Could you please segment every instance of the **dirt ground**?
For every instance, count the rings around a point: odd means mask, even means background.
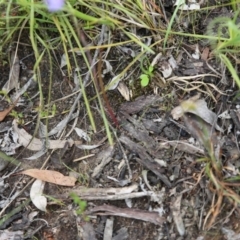
[[[60,149],[48,150],[42,155],[33,160],[26,159],[37,153],[23,146],[16,148],[16,152],[13,156],[21,165],[16,171],[17,173],[24,169],[39,169],[43,166],[49,170],[57,171],[67,176],[74,176],[77,180],[75,187],[69,187],[46,183],[44,189],[48,203],[46,212],[39,211],[29,199],[33,178],[23,175],[14,173],[6,177],[17,165],[10,163],[0,171],[0,219],[5,220],[0,223],[0,240],[5,239],[2,231],[14,232],[15,239],[69,240],[86,239],[92,240],[111,239],[157,240],[164,239],[211,240],[240,239],[240,229],[239,225],[240,215],[238,205],[233,205],[227,198],[223,199],[220,212],[209,229],[205,228],[211,219],[218,196],[204,170],[204,161],[197,161],[207,155],[204,148],[196,143],[197,137],[188,127],[197,119],[190,113],[186,120],[174,120],[171,111],[182,102],[201,92],[210,110],[217,114],[227,111],[236,112],[240,105],[239,90],[233,84],[230,74],[226,71],[223,79],[218,76],[222,74],[222,68],[219,60],[211,56],[211,45],[203,41],[194,41],[188,38],[178,38],[182,45],[173,42],[174,46],[159,61],[158,70],[148,87],[143,89],[137,81],[131,84],[131,80],[140,76],[139,62],[135,63],[128,72],[135,72],[123,81],[132,92],[132,98],[127,102],[117,89],[101,95],[102,102],[113,133],[114,145],[110,147],[106,136],[104,123],[102,119],[92,82],[85,88],[97,130],[93,132],[82,97],[78,102],[77,118],[69,121],[61,137],[56,134],[48,137],[52,140],[61,139],[72,139],[84,145],[99,145],[93,149],[87,148],[80,149],[78,145],[66,145]],[[50,62],[46,56],[42,59],[40,68],[44,98],[49,100],[51,108],[54,104],[56,109],[53,117],[41,119],[49,131],[62,121],[73,105],[78,93],[72,94],[74,86],[73,77],[62,76],[68,70],[59,68],[63,49],[56,49],[54,53],[53,68],[49,71]],[[238,118],[218,119],[218,125],[225,131],[216,133],[223,141],[221,155],[225,173],[240,166],[239,161],[240,154],[238,145],[240,125]],[[39,137],[37,120],[39,101],[38,84],[33,82],[14,108],[15,113],[21,114],[18,128],[23,129],[32,136]],[[28,38],[22,38],[17,53],[20,62],[19,82],[22,87],[32,77],[35,58]],[[220,14],[231,14],[229,9],[225,7],[213,8],[210,13],[197,16],[193,23],[181,26],[185,32],[195,30],[199,34],[204,34],[209,21]],[[132,56],[116,47],[112,47],[106,59],[121,71],[132,61]],[[3,152],[6,136],[14,142],[14,136],[10,130],[15,114],[10,114],[0,124],[0,129],[4,129],[3,123],[8,126],[5,131],[0,132],[0,151]],[[10,66],[10,59],[6,57],[0,61],[0,88],[4,85],[9,78]],[[163,70],[172,55],[177,61],[177,68],[163,82]],[[78,206],[68,194],[75,192],[83,200],[87,202],[87,206],[81,214],[77,214]],[[65,137],[72,127],[83,129],[91,138],[90,142],[80,138],[76,131]],[[102,65],[102,75],[104,86],[112,79],[111,74],[103,74],[106,65]],[[197,44],[201,55],[209,50],[207,57],[193,58]],[[3,98],[0,103],[0,110],[4,111],[10,105]],[[173,7],[164,2],[168,14],[173,14]],[[138,29],[139,33],[148,35],[152,33]],[[133,187],[133,190],[122,193],[123,189]],[[182,81],[181,77],[190,78],[188,83]],[[85,73],[86,67],[83,63],[81,70]],[[109,104],[116,119],[109,112]],[[195,75],[201,75],[194,83]],[[133,49],[137,46],[124,46]],[[90,193],[85,189],[94,189]],[[6,56],[11,56],[11,49]],[[119,38],[117,32],[114,37]],[[81,55],[78,60],[82,61]]]

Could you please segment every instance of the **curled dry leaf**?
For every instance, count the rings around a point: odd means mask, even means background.
[[[40,210],[46,212],[47,201],[46,197],[42,195],[45,183],[44,181],[37,179],[33,184],[30,191],[30,196],[31,200],[36,207]]]
[[[102,60],[105,62],[106,66],[106,67],[107,68],[103,69],[103,75],[106,75],[107,73],[111,73],[113,69],[113,68],[109,61],[105,60]]]
[[[196,44],[195,51],[196,52],[192,54],[192,57],[195,59],[200,59],[200,53],[198,44]]]
[[[22,127],[22,129],[18,128],[16,119],[15,121],[14,119],[12,126],[13,124],[13,128],[14,132],[18,134],[19,140],[18,139],[19,143],[20,144],[30,150],[35,151],[39,151],[42,149],[43,149],[44,142],[41,140],[37,138],[35,138],[31,135],[26,132]],[[63,148],[67,145],[66,144],[71,147],[75,142],[73,140],[69,139],[67,140],[49,140],[48,143],[48,149],[56,149]]]
[[[53,183],[58,185],[67,186],[74,186],[77,179],[73,177],[69,176],[65,176],[62,174],[56,171],[48,170],[30,169],[26,169],[28,170],[23,171],[17,174],[24,174],[41,180],[47,182]]]
[[[170,64],[171,63],[169,63],[166,61],[162,62],[162,63],[160,67],[160,71],[162,72],[164,78],[169,78],[172,74],[172,68]]]
[[[217,131],[223,132],[223,129],[219,126],[216,124],[217,120],[217,115],[208,108],[207,105],[206,101],[203,99],[199,99],[200,95],[199,94],[182,102],[179,106],[175,107],[171,112],[172,115],[175,120],[177,120],[181,117],[186,113],[192,113],[196,115],[202,119],[206,122],[215,127]]]

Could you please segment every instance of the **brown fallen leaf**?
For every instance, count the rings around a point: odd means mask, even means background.
[[[64,176],[64,175],[56,171],[50,170],[31,169],[30,169],[27,169],[27,170],[17,173],[18,174],[24,174],[41,180],[59,185],[66,186],[74,186],[77,179],[73,177],[68,176]]]
[[[0,112],[0,122],[4,120],[6,116],[10,113],[13,108],[14,108],[18,101],[18,99],[13,103],[14,104],[5,110]]]

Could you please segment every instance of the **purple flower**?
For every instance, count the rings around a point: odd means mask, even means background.
[[[47,6],[49,10],[49,11],[54,12],[58,11],[62,9],[64,5],[64,0],[44,0],[46,5],[47,5]]]

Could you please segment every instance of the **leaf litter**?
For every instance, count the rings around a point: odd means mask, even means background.
[[[74,186],[77,179],[73,177],[69,176],[65,176],[62,174],[58,172],[50,170],[31,169],[28,169],[18,173],[16,174],[24,174],[38,179],[46,182],[53,183],[58,185],[67,186]]]
[[[170,235],[170,240],[182,236],[187,239],[207,239],[201,229],[209,229],[221,220],[222,224],[218,231],[227,238],[237,238],[238,233],[233,231],[227,222],[234,210],[228,211],[227,217],[220,211],[220,207],[233,206],[227,202],[222,206],[223,193],[217,191],[216,185],[225,188],[233,200],[238,198],[233,191],[237,185],[239,159],[238,138],[239,122],[236,97],[236,104],[230,103],[234,99],[225,93],[226,87],[215,84],[220,78],[219,70],[212,59],[210,48],[197,44],[180,47],[178,52],[171,48],[164,57],[161,49],[153,49],[157,54],[146,53],[150,63],[157,59],[154,64],[154,72],[161,82],[158,86],[154,86],[156,95],[151,95],[144,89],[146,95],[138,94],[129,82],[141,75],[139,65],[132,66],[131,72],[120,73],[113,62],[111,50],[121,50],[118,65],[125,70],[125,62],[131,62],[143,50],[136,46],[108,47],[103,60],[104,66],[101,73],[104,77],[106,91],[109,86],[105,82],[115,82],[114,76],[125,76],[116,80],[116,84],[108,93],[114,100],[114,95],[126,100],[116,111],[121,127],[115,136],[117,140],[114,146],[108,146],[104,141],[99,145],[102,129],[98,126],[99,133],[87,125],[84,111],[80,105],[82,94],[79,90],[78,73],[87,71],[83,65],[73,71],[72,82],[69,86],[69,96],[64,96],[60,106],[70,102],[67,108],[61,108],[55,117],[56,121],[50,121],[49,129],[35,134],[28,128],[29,119],[21,125],[14,120],[12,130],[10,126],[4,130],[5,138],[1,138],[1,150],[14,154],[23,145],[25,149],[38,152],[31,157],[24,153],[20,161],[28,161],[33,168],[27,170],[37,170],[33,164],[40,168],[40,163],[47,164],[52,169],[56,168],[54,161],[60,162],[60,170],[65,172],[59,179],[75,172],[85,188],[80,187],[78,183],[67,188],[61,188],[61,193],[56,193],[51,183],[43,190],[54,197],[67,199],[70,191],[76,192],[80,198],[87,200],[89,204],[87,212],[95,220],[85,223],[76,218],[77,224],[82,227],[83,235],[91,239],[102,239],[105,229],[121,225],[126,227],[121,239],[140,239],[150,234],[150,239],[163,239]],[[24,92],[28,92],[34,80],[31,77],[31,83],[22,90],[17,85],[11,90],[16,91],[14,99],[20,99],[16,107],[21,106]],[[198,9],[203,6],[193,1],[186,4],[181,2],[181,8],[189,14],[192,9]],[[64,68],[71,59],[61,54],[61,76],[68,76]],[[178,14],[178,25],[185,31],[190,22]],[[113,41],[108,32],[104,31],[104,36],[98,46],[107,40]],[[131,235],[130,224],[140,232],[144,228],[144,233]],[[118,232],[110,231],[104,236],[112,236],[112,239],[118,239]],[[137,221],[128,222],[127,218],[144,220],[146,225],[138,225]],[[136,27],[132,29],[136,38],[144,42]],[[157,39],[155,35],[145,40],[148,46]],[[82,159],[78,168],[70,161],[74,159]],[[75,206],[71,204],[64,211],[74,213]],[[11,118],[8,114],[2,115],[2,123]],[[95,52],[91,67],[95,66],[98,51]],[[221,159],[223,163],[223,173],[219,171],[218,165]],[[52,213],[52,221],[63,216]],[[166,92],[170,85],[175,87],[170,94]],[[84,82],[84,87],[89,83],[89,73]],[[228,75],[224,73],[226,82],[230,81]],[[148,223],[153,223],[158,226],[158,230]],[[155,79],[151,79],[150,84],[156,84]],[[164,12],[152,16],[164,16]],[[75,97],[71,97],[72,91],[76,91]],[[39,186],[37,194],[42,197]],[[0,197],[5,197],[6,188]],[[165,1],[164,6],[173,4]],[[202,96],[194,97],[200,91]],[[69,113],[61,115],[68,108]],[[34,173],[35,177],[44,173]],[[68,171],[62,167],[68,165]],[[127,199],[134,199],[134,201],[123,201]],[[212,156],[213,162],[207,161]],[[57,228],[64,228],[62,223]],[[87,46],[83,51],[87,54]],[[59,147],[63,151],[58,154]],[[68,89],[63,87],[63,93]],[[206,178],[208,173],[212,178]],[[92,109],[98,108],[93,104]],[[223,114],[226,110],[230,114]],[[123,220],[115,216],[122,216]],[[69,168],[75,169],[72,173]],[[101,206],[103,200],[106,204]],[[166,13],[164,19],[168,19]],[[19,175],[13,175],[14,179]],[[171,113],[174,119],[170,118]]]

